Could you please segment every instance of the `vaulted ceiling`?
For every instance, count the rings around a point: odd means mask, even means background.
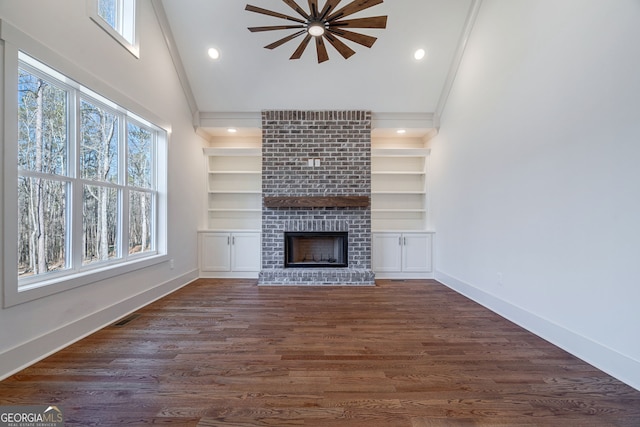
[[[182,73],[183,84],[191,94],[191,102],[198,126],[212,134],[225,126],[254,127],[260,111],[270,109],[335,110],[363,109],[372,111],[378,128],[402,127],[422,130],[435,127],[456,70],[479,0],[389,0],[352,15],[349,19],[383,15],[388,16],[386,29],[352,29],[378,38],[371,49],[349,41],[345,41],[356,53],[346,60],[327,42],[329,60],[319,65],[314,44],[308,47],[300,59],[289,59],[301,41],[302,36],[271,50],[263,47],[292,33],[290,29],[251,33],[247,27],[296,24],[282,19],[244,10],[248,4],[291,16],[300,16],[283,0],[163,0],[155,5],[173,52],[175,62]],[[220,51],[220,59],[212,60],[206,53],[212,46]],[[426,51],[426,57],[419,62],[412,55],[419,47]],[[297,0],[298,5],[308,11],[310,6],[306,0]],[[353,0],[342,0],[337,8],[347,5]],[[318,0],[319,6],[324,6],[326,0]]]

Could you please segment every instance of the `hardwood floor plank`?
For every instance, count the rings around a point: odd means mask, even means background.
[[[406,427],[441,426],[640,426],[640,392],[622,383],[434,281],[379,281],[377,287],[258,287],[253,280],[202,279],[140,310],[125,326],[112,325],[22,371],[0,383],[0,405],[55,404],[63,407],[67,426],[144,425],[201,426],[402,426]]]

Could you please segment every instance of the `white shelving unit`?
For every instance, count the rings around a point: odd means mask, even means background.
[[[262,168],[260,142],[241,141],[239,146],[233,146],[237,142],[229,140],[210,148],[204,148],[204,174],[206,183],[204,228],[199,232],[199,261],[201,277],[257,278],[261,267],[260,261],[261,255]]]
[[[224,230],[259,231],[261,227],[261,195],[262,191],[261,178],[262,172],[260,148],[204,148],[207,192],[206,204],[206,229],[211,230]]]
[[[419,231],[426,230],[428,219],[427,170],[429,149],[423,148],[372,148],[372,230],[398,231],[402,230]]]
[[[372,139],[371,161],[372,165],[372,266],[377,278],[408,279],[429,278],[433,277],[432,259],[432,244],[434,233],[429,228],[428,162],[430,151],[423,140],[418,138],[394,138],[392,139]]]

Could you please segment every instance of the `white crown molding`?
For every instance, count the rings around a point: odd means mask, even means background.
[[[432,129],[437,128],[438,123],[437,118],[434,113],[394,113],[372,112],[372,128],[389,129],[395,128],[420,129]],[[240,128],[257,129],[261,128],[261,112],[199,112],[197,120],[201,128],[222,128],[233,127]]]
[[[372,112],[372,121],[371,125],[372,129],[382,129],[403,128],[410,129],[414,128],[427,129],[431,129],[437,127],[437,120],[434,113],[394,113]]]
[[[213,136],[208,133],[202,128],[198,126],[195,126],[195,131],[196,135],[208,142],[211,142],[212,137]]]
[[[262,122],[261,112],[200,112],[198,116],[199,126],[203,128],[226,128],[230,127],[254,129],[260,129]]]
[[[155,12],[156,16],[158,22],[170,55],[187,101],[194,120],[193,126],[197,128],[199,125],[196,120],[199,113],[199,109],[192,90],[182,61],[170,27],[162,1],[163,0],[152,0],[151,3]]]
[[[437,123],[436,127],[439,127],[439,119],[445,110],[449,95],[454,83],[472,30],[475,24],[478,13],[482,3],[482,0],[472,0],[470,5],[468,14],[459,40],[457,49],[454,56],[438,102],[435,113]]]
[[[196,133],[205,139],[210,141],[215,135],[224,134],[229,127],[237,128],[243,134],[259,132],[262,126],[262,117],[261,112],[199,112],[193,123],[199,123],[196,127]],[[417,133],[426,141],[437,135],[438,119],[434,113],[388,113],[372,112],[371,129],[381,131],[392,129],[400,129],[413,130],[413,134]]]

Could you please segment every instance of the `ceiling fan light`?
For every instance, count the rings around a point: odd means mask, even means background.
[[[320,23],[314,23],[310,25],[309,26],[307,30],[310,35],[316,37],[322,36],[324,34],[325,30],[324,26]]]

